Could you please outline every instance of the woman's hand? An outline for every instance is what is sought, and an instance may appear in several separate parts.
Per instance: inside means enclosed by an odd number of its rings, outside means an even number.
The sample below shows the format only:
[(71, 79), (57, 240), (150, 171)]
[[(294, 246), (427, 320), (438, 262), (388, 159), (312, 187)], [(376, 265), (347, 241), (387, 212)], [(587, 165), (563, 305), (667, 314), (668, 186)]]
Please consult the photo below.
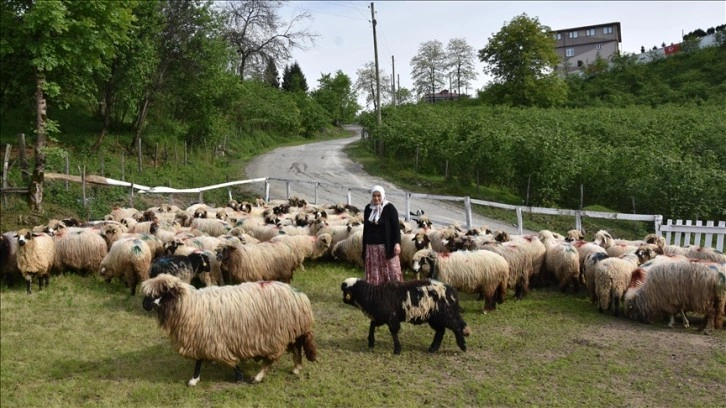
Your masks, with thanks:
[(394, 246), (394, 254), (396, 255), (400, 255), (401, 251), (401, 248), (400, 244), (396, 243)]

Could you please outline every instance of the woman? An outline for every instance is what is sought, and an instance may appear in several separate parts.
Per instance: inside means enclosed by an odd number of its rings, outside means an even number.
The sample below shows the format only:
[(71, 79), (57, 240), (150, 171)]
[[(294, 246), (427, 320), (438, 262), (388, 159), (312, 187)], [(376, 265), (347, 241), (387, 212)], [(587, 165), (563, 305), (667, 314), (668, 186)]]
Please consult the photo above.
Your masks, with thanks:
[(363, 245), (362, 254), (364, 259), (366, 279), (370, 284), (379, 284), (391, 281), (403, 281), (399, 257), (401, 251), (399, 218), (397, 210), (393, 205), (385, 199), (385, 192), (382, 186), (376, 185), (371, 190), (371, 201), (364, 209)]

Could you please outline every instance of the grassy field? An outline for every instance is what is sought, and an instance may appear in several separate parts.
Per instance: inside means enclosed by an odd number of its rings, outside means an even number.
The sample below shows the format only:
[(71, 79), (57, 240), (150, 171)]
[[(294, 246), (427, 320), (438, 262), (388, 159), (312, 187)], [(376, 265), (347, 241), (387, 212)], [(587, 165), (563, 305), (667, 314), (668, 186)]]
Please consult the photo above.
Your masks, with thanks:
[[(51, 277), (50, 287), (27, 296), (22, 286), (0, 289), (1, 356), (0, 403), (2, 407), (54, 407), (87, 406), (181, 407), (216, 406), (282, 407), (475, 406), (710, 407), (723, 406), (726, 389), (726, 330), (707, 336), (692, 328), (667, 328), (663, 323), (646, 325), (598, 313), (581, 292), (563, 294), (553, 289), (535, 289), (520, 302), (510, 297), (493, 312), (481, 314), (482, 303), (470, 294), (460, 294), (463, 316), (472, 329), (466, 354), (457, 349), (452, 332), (447, 332), (439, 353), (427, 353), (434, 332), (427, 326), (404, 325), (400, 337), (403, 348), (402, 355), (394, 356), (391, 337), (385, 327), (378, 328), (376, 348), (368, 351), (366, 338), (369, 321), (360, 311), (343, 303), (339, 285), (346, 277), (362, 277), (362, 270), (332, 261), (306, 263), (306, 269), (295, 273), (292, 285), (306, 292), (314, 306), (318, 362), (305, 362), (299, 378), (291, 374), (292, 358), (287, 354), (274, 365), (261, 384), (235, 384), (232, 369), (219, 364), (204, 363), (197, 387), (186, 387), (195, 363), (177, 355), (157, 325), (155, 313), (142, 310), (140, 296), (131, 297), (121, 282), (107, 283), (94, 276), (66, 275)], [(260, 366), (252, 360), (240, 365), (247, 379), (254, 375)], [(700, 323), (698, 316), (693, 316), (692, 327)]]

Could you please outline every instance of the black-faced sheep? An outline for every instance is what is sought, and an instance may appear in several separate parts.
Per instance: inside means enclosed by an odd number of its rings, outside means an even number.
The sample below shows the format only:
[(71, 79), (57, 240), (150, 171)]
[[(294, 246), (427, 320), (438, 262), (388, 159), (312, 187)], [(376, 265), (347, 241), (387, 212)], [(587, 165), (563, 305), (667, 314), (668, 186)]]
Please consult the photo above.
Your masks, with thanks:
[(358, 307), (365, 315), (371, 319), (368, 337), (368, 346), (371, 350), (375, 344), (375, 329), (383, 324), (387, 325), (392, 336), (394, 345), (394, 354), (400, 354), (401, 346), (398, 336), (402, 321), (417, 324), (428, 323), (435, 332), (433, 341), (429, 348), (429, 352), (436, 352), (440, 347), (446, 328), (454, 332), (457, 344), (462, 351), (466, 351), (465, 336), (470, 335), (470, 330), (460, 314), (456, 290), (444, 283), (432, 280), (421, 280), (402, 282), (389, 282), (378, 285), (371, 284), (362, 279), (350, 278), (341, 283), (344, 303)]
[(31, 295), (31, 286), (33, 277), (37, 275), (39, 291), (45, 283), (46, 288), (49, 283), (49, 275), (55, 260), (55, 244), (52, 237), (44, 233), (37, 233), (27, 229), (22, 229), (16, 233), (15, 238), (17, 238), (18, 247), (17, 252), (17, 266), (26, 282), (26, 292)]
[(209, 273), (211, 270), (211, 264), (208, 255), (200, 251), (196, 251), (187, 255), (174, 255), (158, 257), (152, 261), (149, 273), (149, 278), (153, 278), (163, 273), (171, 274), (178, 277), (184, 282), (190, 284), (194, 278), (199, 278), (202, 273)]
[(294, 365), (293, 373), (297, 375), (302, 367), (302, 352), (310, 362), (317, 360), (313, 332), (314, 318), (310, 301), (305, 294), (281, 282), (267, 281), (250, 282), (232, 286), (208, 287), (199, 290), (171, 275), (163, 274), (143, 282), (141, 290), (144, 296), (143, 307), (147, 310), (157, 309), (160, 328), (169, 335), (173, 348), (182, 356), (196, 361), (193, 377), (187, 382), (190, 387), (199, 383), (202, 361), (217, 361), (233, 367), (236, 381), (243, 381), (243, 374), (237, 365), (242, 359), (263, 359), (263, 365), (258, 374), (252, 379), (253, 384), (262, 381), (270, 366), (287, 351), (292, 352)]
[(121, 278), (130, 289), (131, 295), (135, 296), (137, 284), (147, 280), (149, 276), (149, 272), (152, 260), (152, 253), (149, 247), (144, 241), (139, 238), (121, 238), (113, 243), (108, 253), (101, 263), (100, 268), (100, 276), (110, 282), (112, 278), (117, 277)]
[(703, 330), (705, 334), (709, 334), (714, 328), (719, 329), (724, 325), (722, 320), (726, 302), (726, 265), (719, 263), (703, 261), (686, 261), (684, 262), (664, 262), (656, 263), (649, 268), (643, 284), (639, 287), (629, 288), (625, 294), (625, 313), (627, 317), (646, 323), (651, 323), (665, 315), (672, 316), (678, 313), (693, 312), (705, 315)]
[(509, 276), (509, 266), (506, 260), (500, 255), (493, 252), (484, 250), (466, 251), (461, 251), (450, 253), (438, 253), (432, 250), (420, 250), (413, 256), (412, 266), (414, 271), (422, 271), (427, 278), (439, 280), (453, 287), (459, 291), (467, 293), (478, 293), (480, 298), (484, 298), (483, 313), (496, 309), (496, 303), (501, 304), (505, 300)]

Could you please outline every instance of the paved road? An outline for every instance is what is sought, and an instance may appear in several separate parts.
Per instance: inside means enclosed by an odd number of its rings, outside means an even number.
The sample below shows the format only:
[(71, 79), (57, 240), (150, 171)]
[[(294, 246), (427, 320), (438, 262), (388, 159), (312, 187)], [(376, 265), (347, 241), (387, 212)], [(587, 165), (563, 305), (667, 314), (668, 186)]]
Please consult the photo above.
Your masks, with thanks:
[[(294, 195), (316, 204), (316, 183), (320, 183), (317, 189), (317, 204), (336, 203), (346, 203), (348, 193), (351, 198), (351, 204), (361, 209), (370, 201), (368, 190), (375, 184), (385, 187), (387, 199), (395, 205), (403, 218), (405, 210), (405, 191), (382, 178), (369, 175), (364, 171), (361, 165), (350, 160), (343, 151), (344, 146), (360, 139), (361, 126), (346, 126), (354, 135), (349, 138), (313, 143), (297, 146), (280, 148), (264, 155), (259, 156), (249, 163), (245, 170), (247, 178), (272, 178), (291, 179), (299, 182), (290, 183), (290, 196)], [(411, 211), (422, 210), (438, 225), (457, 224), (466, 227), (466, 219), (463, 202), (451, 202), (431, 200), (412, 199)], [(487, 226), (493, 230), (504, 230), (511, 234), (518, 233), (516, 226), (473, 214), (472, 227)], [(270, 199), (288, 199), (286, 182), (272, 180), (270, 184)], [(255, 185), (250, 188), (264, 197), (264, 185)]]

